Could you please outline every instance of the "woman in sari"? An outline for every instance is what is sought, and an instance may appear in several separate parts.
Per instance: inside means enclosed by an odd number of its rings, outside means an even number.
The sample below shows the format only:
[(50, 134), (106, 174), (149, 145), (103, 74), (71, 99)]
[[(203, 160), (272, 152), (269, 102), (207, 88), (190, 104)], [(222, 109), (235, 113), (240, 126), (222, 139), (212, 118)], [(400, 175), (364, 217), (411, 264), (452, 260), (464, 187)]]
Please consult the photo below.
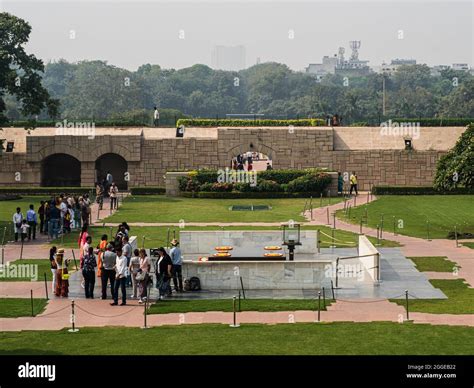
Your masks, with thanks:
[(59, 297), (68, 297), (69, 287), (69, 282), (68, 280), (69, 276), (67, 268), (68, 261), (64, 257), (64, 249), (60, 248), (62, 249), (58, 249), (55, 260), (56, 260), (57, 269), (56, 272), (56, 284), (55, 295)]
[(97, 269), (98, 267), (97, 273), (97, 277), (101, 277), (102, 273), (101, 271), (102, 267), (102, 258), (107, 246), (108, 242), (107, 243), (108, 236), (104, 233), (101, 238), (101, 241), (98, 246), (98, 256)]

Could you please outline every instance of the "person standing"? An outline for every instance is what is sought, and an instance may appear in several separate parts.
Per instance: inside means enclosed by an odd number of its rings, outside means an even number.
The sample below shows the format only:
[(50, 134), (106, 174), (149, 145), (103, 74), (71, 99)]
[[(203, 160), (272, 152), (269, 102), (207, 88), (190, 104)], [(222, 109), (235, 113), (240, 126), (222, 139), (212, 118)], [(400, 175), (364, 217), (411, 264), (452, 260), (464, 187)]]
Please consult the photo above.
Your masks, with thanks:
[(165, 296), (169, 296), (169, 288), (170, 280), (172, 276), (172, 260), (163, 247), (161, 247), (157, 250), (160, 256), (160, 257), (156, 266), (156, 287), (159, 291), (159, 299), (163, 300)]
[(97, 248), (98, 250), (98, 266), (97, 277), (101, 277), (102, 275), (102, 258), (106, 250), (108, 242), (107, 243), (108, 237), (106, 234), (103, 234), (101, 238), (101, 242), (99, 244)]
[(115, 183), (116, 182), (113, 182), (109, 190), (110, 201), (110, 205), (111, 209), (116, 209), (117, 207), (117, 199), (118, 189)]
[(27, 219), (23, 219), (20, 229), (21, 229), (21, 242), (23, 243), (29, 234), (30, 227), (26, 220)]
[(107, 245), (107, 250), (104, 254), (102, 260), (102, 267), (101, 271), (102, 275), (101, 279), (102, 287), (102, 299), (107, 299), (107, 285), (110, 281), (111, 292), (113, 296), (115, 284), (115, 280), (116, 274), (115, 268), (117, 255), (112, 251), (113, 247), (112, 243)]
[(16, 211), (13, 215), (13, 222), (14, 230), (15, 242), (19, 241), (18, 240), (19, 234), (21, 234), (21, 228), (23, 221), (23, 215), (21, 212), (21, 208), (17, 206)]
[(93, 247), (89, 246), (87, 254), (84, 256), (83, 267), (82, 271), (84, 279), (85, 285), (85, 297), (93, 299), (94, 298), (93, 294), (95, 283), (95, 267), (97, 267), (96, 259), (93, 251)]
[(350, 194), (351, 196), (354, 189), (355, 193), (356, 197), (358, 194), (358, 182), (356, 173), (353, 171), (350, 177)]
[(108, 172), (107, 170), (106, 179), (106, 187), (104, 187), (104, 189), (108, 195), (110, 187), (112, 185), (113, 181), (113, 177), (109, 170)]
[(102, 210), (103, 206), (103, 203), (104, 189), (103, 185), (98, 181), (96, 184), (96, 203), (98, 204), (99, 208), (99, 210)]
[(338, 194), (342, 194), (343, 190), (343, 186), (344, 182), (341, 172), (338, 172), (338, 182), (337, 180), (338, 188)]
[(159, 125), (159, 119), (160, 117), (159, 112), (156, 106), (154, 108), (154, 116), (153, 116), (154, 118), (153, 123), (155, 127), (158, 127)]
[(172, 275), (174, 287), (175, 291), (179, 292), (183, 292), (182, 268), (182, 258), (181, 251), (179, 247), (179, 242), (174, 238), (171, 242), (172, 247), (170, 251), (170, 255), (172, 262)]
[(136, 279), (138, 272), (139, 274), (140, 267), (140, 263), (139, 250), (135, 248), (134, 253), (134, 254), (130, 261), (129, 268), (129, 272), (131, 279), (133, 288), (132, 289), (132, 294), (131, 298), (134, 299), (138, 297), (138, 285), (139, 281)]
[[(130, 263), (132, 255), (132, 247), (129, 242), (129, 237), (125, 234), (122, 238), (122, 245), (123, 255), (126, 257), (127, 261), (126, 266), (127, 264), (127, 269), (130, 265)], [(126, 286), (128, 287), (132, 285), (132, 281), (130, 272), (129, 272), (126, 279)]]
[(142, 278), (139, 282), (139, 297), (140, 295), (139, 304), (144, 303), (147, 299), (148, 290), (149, 276), (151, 265), (150, 261), (146, 254), (146, 250), (142, 247), (139, 252), (140, 261), (139, 262), (140, 264), (139, 273), (142, 274)]
[(64, 249), (60, 248), (62, 249), (58, 249), (56, 256), (57, 271), (56, 272), (56, 282), (55, 295), (57, 296), (68, 297), (69, 287), (69, 280), (68, 282), (69, 276), (67, 267), (68, 263), (68, 259), (64, 259)]
[(50, 217), (48, 225), (48, 230), (49, 238), (52, 240), (57, 238), (58, 237), (60, 218), (60, 211), (54, 200), (52, 200), (50, 204), (50, 210), (49, 215)]
[(26, 219), (29, 226), (28, 231), (28, 240), (31, 240), (31, 238), (36, 239), (37, 214), (34, 210), (34, 205), (30, 204), (26, 215)]
[(50, 249), (49, 254), (50, 265), (52, 274), (52, 292), (55, 293), (56, 283), (56, 274), (57, 270), (56, 255), (57, 250), (56, 246), (54, 246)]
[(125, 307), (126, 303), (126, 280), (128, 272), (127, 265), (127, 258), (123, 254), (122, 249), (118, 248), (120, 249), (116, 249), (116, 254), (115, 273), (116, 271), (115, 280), (115, 284), (113, 296), (113, 303), (111, 303), (112, 307), (118, 305), (118, 301), (119, 287), (121, 292), (122, 301), (120, 305)]
[(41, 200), (43, 201), (40, 201), (40, 206), (38, 210), (39, 220), (40, 218), (40, 224), (39, 233), (42, 234), (43, 234), (45, 226), (45, 201)]

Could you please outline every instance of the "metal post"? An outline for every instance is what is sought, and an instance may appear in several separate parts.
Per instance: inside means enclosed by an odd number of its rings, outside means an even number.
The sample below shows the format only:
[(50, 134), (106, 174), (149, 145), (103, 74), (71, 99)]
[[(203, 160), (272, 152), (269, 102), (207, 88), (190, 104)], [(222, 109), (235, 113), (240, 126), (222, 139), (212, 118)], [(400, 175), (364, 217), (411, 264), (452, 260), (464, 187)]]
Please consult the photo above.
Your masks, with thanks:
[(229, 325), (231, 327), (236, 328), (240, 326), (241, 325), (237, 324), (236, 315), (236, 296), (233, 296), (233, 302), (232, 300), (233, 310), (233, 324)]
[(325, 293), (325, 289), (323, 286), (322, 290), (323, 300), (323, 308), (326, 309)]
[(75, 270), (77, 271), (78, 269), (76, 260), (75, 255), (74, 249), (70, 250), (72, 251), (73, 258), (75, 266)]
[(6, 232), (7, 227), (4, 227), (4, 229), (2, 239), (2, 248), (5, 244), (5, 240)]
[(336, 213), (334, 210), (333, 215), (333, 228), (336, 229)]
[(241, 312), (241, 292), (239, 289), (238, 294), (238, 311)]
[(142, 248), (144, 248), (145, 235), (143, 236), (142, 237)]
[(455, 234), (455, 238), (456, 248), (458, 248), (459, 247), (458, 242), (458, 238), (457, 227), (455, 224), (454, 228)]
[(427, 240), (430, 241), (431, 241), (430, 236), (430, 228), (429, 219), (427, 222)]
[(380, 243), (380, 228), (378, 224), (377, 226), (377, 241), (376, 245), (378, 246), (382, 245)]
[(77, 332), (80, 330), (75, 328), (75, 303), (73, 299), (71, 302), (71, 314), (70, 321), (71, 319), (72, 328), (67, 331), (71, 332)]
[(396, 236), (397, 235), (396, 230), (396, 223), (395, 216), (393, 216), (393, 234)]
[(361, 217), (360, 224), (360, 234), (362, 234), (363, 222), (362, 218)]
[(23, 251), (24, 243), (24, 239), (22, 238), (21, 244), (20, 259), (20, 260), (22, 259)]
[(334, 233), (335, 235), (335, 229), (331, 229), (332, 242), (332, 246), (331, 244), (330, 248), (334, 248), (336, 247), (335, 244), (335, 238)]
[(336, 262), (336, 288), (338, 288), (338, 271), (339, 261), (339, 257), (337, 257)]
[(321, 297), (321, 293), (322, 292), (318, 291), (318, 322), (320, 322), (320, 311)]
[(47, 280), (47, 276), (45, 271), (44, 276), (44, 281), (45, 287), (46, 299), (49, 300), (48, 291)]
[(246, 299), (245, 292), (243, 284), (243, 281), (242, 276), (239, 276), (240, 280), (241, 288), (244, 301)]
[(317, 229), (317, 251), (319, 255), (320, 252), (320, 231), (321, 230)]
[(369, 190), (367, 193), (367, 203), (369, 203), (370, 199), (370, 187)]
[(328, 190), (328, 203), (330, 207), (331, 204), (331, 190)]
[(167, 241), (165, 245), (165, 246), (169, 246), (166, 244), (169, 244), (170, 240), (170, 229), (168, 226), (167, 231)]
[(383, 236), (383, 232), (384, 220), (384, 215), (382, 212), (381, 216), (380, 229), (380, 237), (382, 240)]
[(330, 225), (329, 210), (329, 208), (327, 208), (327, 224)]
[(144, 308), (144, 326), (140, 327), (143, 329), (148, 329), (147, 322), (147, 307), (149, 296), (150, 298), (149, 294), (147, 294), (147, 298), (145, 299)]
[(331, 285), (332, 299), (335, 300), (336, 300), (335, 295), (333, 283), (332, 279), (331, 281)]
[(350, 221), (351, 216), (350, 218), (351, 212), (351, 206), (349, 203), (348, 210), (348, 218)]
[(406, 304), (406, 318), (408, 322), (409, 319), (409, 303), (408, 294), (408, 290), (405, 290)]
[(31, 306), (31, 315), (33, 318), (34, 314), (34, 309), (33, 294), (33, 290), (30, 290), (30, 294)]
[(321, 191), (320, 198), (320, 207), (322, 207), (323, 203), (323, 194)]
[(367, 226), (368, 224), (368, 210), (366, 205), (365, 210), (365, 220)]

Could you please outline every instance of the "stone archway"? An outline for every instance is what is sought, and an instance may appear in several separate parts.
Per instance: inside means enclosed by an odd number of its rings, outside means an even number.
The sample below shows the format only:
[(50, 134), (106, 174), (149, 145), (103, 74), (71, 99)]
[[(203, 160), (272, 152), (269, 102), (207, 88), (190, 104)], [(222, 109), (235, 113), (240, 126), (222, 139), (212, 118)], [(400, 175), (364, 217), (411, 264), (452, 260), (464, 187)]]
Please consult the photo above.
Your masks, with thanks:
[[(252, 154), (253, 165), (253, 169), (258, 171), (265, 170), (268, 164), (273, 167), (274, 160), (276, 153), (274, 149), (263, 144), (259, 143), (255, 144), (251, 142), (247, 145), (242, 144), (232, 148), (227, 151), (228, 160), (231, 164), (230, 167), (235, 168), (236, 163), (236, 159), (238, 155), (244, 155), (244, 159), (246, 158), (245, 154)], [(261, 165), (260, 167), (259, 162)]]
[(81, 162), (76, 158), (70, 155), (62, 153), (57, 153), (48, 156), (41, 161), (41, 186), (48, 187), (81, 187)]
[(123, 190), (127, 190), (128, 186), (128, 181), (127, 177), (128, 171), (128, 164), (126, 160), (121, 156), (117, 154), (113, 153), (106, 153), (97, 158), (95, 162), (95, 167), (96, 181), (103, 181), (109, 171), (112, 176), (114, 181), (119, 189)]

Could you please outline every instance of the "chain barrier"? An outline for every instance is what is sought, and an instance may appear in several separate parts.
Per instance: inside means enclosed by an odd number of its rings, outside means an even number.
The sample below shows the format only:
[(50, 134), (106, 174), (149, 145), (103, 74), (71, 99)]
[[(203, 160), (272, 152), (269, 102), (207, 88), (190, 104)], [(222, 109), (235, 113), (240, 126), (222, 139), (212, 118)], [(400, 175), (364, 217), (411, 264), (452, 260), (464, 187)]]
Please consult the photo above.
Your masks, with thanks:
[(76, 307), (80, 310), (90, 315), (101, 318), (112, 318), (122, 316), (127, 314), (131, 312), (136, 308), (134, 307), (142, 307), (139, 305), (135, 306), (129, 309), (128, 311), (121, 313), (117, 315), (99, 315), (88, 311), (77, 304), (75, 304), (75, 308)]

